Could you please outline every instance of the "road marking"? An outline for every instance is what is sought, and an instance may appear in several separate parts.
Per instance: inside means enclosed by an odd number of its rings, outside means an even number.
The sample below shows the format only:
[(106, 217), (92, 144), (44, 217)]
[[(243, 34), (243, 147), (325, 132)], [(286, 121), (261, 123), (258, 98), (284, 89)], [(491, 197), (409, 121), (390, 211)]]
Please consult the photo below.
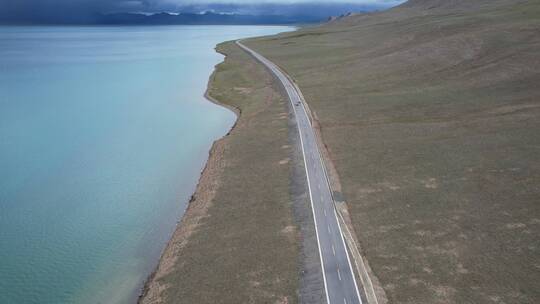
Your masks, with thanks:
[(356, 276), (354, 274), (354, 270), (353, 270), (346, 244), (344, 239), (343, 232), (340, 225), (336, 209), (334, 207), (334, 214), (337, 221), (337, 225), (340, 232), (340, 234), (344, 248), (347, 259), (348, 264), (351, 271), (354, 284), (357, 296), (358, 299), (360, 304), (362, 304), (362, 301), (356, 280)]
[[(307, 164), (307, 156), (305, 152), (304, 145), (304, 135), (299, 125), (298, 130), (300, 137), (302, 151), (307, 180), (311, 206), (314, 219), (314, 223), (317, 240), (319, 254), (321, 265), (321, 270), (323, 275), (323, 279), (327, 303), (330, 303), (330, 301), (325, 270), (324, 263), (318, 231), (317, 222), (315, 211), (313, 204), (313, 200), (310, 179), (309, 172)], [(237, 43), (238, 45), (256, 58), (272, 70), (275, 75), (278, 75), (278, 77), (283, 84), (287, 84), (284, 81), (284, 74), (282, 78), (282, 76), (274, 65), (263, 57), (241, 44), (238, 40)], [(289, 98), (292, 103), (293, 99), (290, 89), (286, 89)], [(296, 118), (300, 117), (296, 113), (296, 109), (293, 104), (293, 109)]]
[[(310, 178), (307, 165), (308, 159), (304, 145), (304, 139), (308, 145), (313, 145), (313, 140), (309, 137), (313, 131), (312, 122), (301, 98), (301, 93), (297, 87), (292, 84), (292, 80), (279, 69), (279, 67), (261, 55), (243, 45), (239, 40), (235, 42), (243, 49), (265, 65), (274, 73), (284, 86), (290, 101), (293, 107), (293, 110), (297, 119), (303, 157), (307, 178), (311, 205), (314, 218), (316, 234), (325, 290), (327, 303), (330, 303), (328, 288), (325, 272), (324, 261), (318, 231), (317, 221), (313, 201)], [(353, 269), (349, 258), (347, 248), (339, 220), (335, 208), (334, 215), (336, 219), (339, 231), (342, 241), (349, 268), (351, 269), (352, 277), (359, 303), (362, 303)], [(322, 157), (319, 153), (318, 146), (319, 145), (315, 144), (315, 152), (310, 155), (316, 164), (315, 159), (318, 158), (322, 167), (324, 177), (329, 184), (328, 176), (323, 161)], [(304, 115), (298, 115), (296, 107), (294, 105), (294, 100), (300, 100), (302, 103), (301, 107)], [(318, 178), (318, 171), (316, 166), (311, 168), (313, 170), (312, 174)], [(302, 132), (302, 128), (305, 128), (306, 123), (309, 129), (305, 132)], [(335, 256), (335, 250), (333, 245), (332, 248)], [(305, 121), (304, 116), (308, 119)], [(346, 304), (346, 299), (343, 300)], [(340, 277), (339, 269), (338, 274)], [(330, 233), (329, 225), (328, 229)]]
[(335, 249), (333, 244), (332, 246), (332, 250), (334, 257), (335, 255)]
[(327, 215), (326, 209), (323, 209), (324, 213), (324, 216), (328, 216)]
[(320, 196), (321, 202), (324, 202), (324, 199), (322, 193)]
[(344, 304), (347, 304), (347, 301), (345, 297), (344, 300)]
[(330, 234), (331, 230), (330, 232), (330, 226), (328, 225), (327, 224), (327, 229)]
[(338, 279), (341, 281), (341, 277), (339, 268), (337, 268)]
[(321, 187), (320, 182), (318, 185), (318, 188), (320, 191)]

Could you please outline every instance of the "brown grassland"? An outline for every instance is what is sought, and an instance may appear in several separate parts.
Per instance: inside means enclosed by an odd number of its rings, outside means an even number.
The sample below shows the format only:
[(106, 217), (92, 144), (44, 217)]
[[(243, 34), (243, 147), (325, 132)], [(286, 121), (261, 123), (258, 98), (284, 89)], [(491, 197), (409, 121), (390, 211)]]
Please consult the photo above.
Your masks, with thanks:
[(323, 140), (340, 177), (343, 191), (362, 250), (392, 303), (540, 303), (540, 1), (483, 0), (473, 1), (412, 0), (405, 5), (380, 13), (352, 15), (321, 26), (305, 28), (295, 32), (248, 40), (244, 43), (276, 63), (295, 79), (320, 124)]
[(225, 61), (218, 66), (209, 84), (208, 95), (213, 99), (239, 112), (239, 118), (231, 133), (216, 143), (195, 195), (191, 203), (164, 254), (155, 275), (151, 278), (140, 303), (296, 303), (299, 280), (299, 259), (298, 230), (294, 221), (289, 190), (290, 163), (289, 158), (291, 153), (288, 143), (288, 111), (286, 102), (267, 71), (232, 43), (218, 45), (218, 51), (227, 54)]

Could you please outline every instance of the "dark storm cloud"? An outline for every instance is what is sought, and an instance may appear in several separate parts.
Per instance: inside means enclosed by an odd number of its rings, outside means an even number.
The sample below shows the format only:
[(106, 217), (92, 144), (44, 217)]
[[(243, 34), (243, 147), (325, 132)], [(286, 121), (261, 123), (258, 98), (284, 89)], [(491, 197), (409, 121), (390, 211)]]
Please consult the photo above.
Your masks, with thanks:
[(43, 22), (51, 22), (56, 20), (61, 23), (68, 23), (71, 21), (78, 21), (82, 22), (91, 20), (96, 13), (115, 11), (133, 11), (146, 10), (152, 7), (154, 3), (147, 0), (0, 0), (0, 20), (7, 20), (38, 23)]
[(180, 6), (182, 11), (193, 12), (199, 12), (208, 10), (221, 12), (245, 14), (266, 15), (278, 15), (295, 16), (300, 15), (323, 16), (334, 16), (349, 12), (357, 12), (370, 11), (383, 9), (400, 3), (404, 1), (396, 0), (398, 1), (369, 1), (366, 3), (338, 2), (300, 2), (288, 3), (284, 2), (250, 3), (227, 3), (195, 4), (188, 4)]
[(269, 14), (292, 15), (298, 14), (327, 15), (334, 15), (348, 11), (370, 10), (387, 7), (403, 1), (397, 0), (371, 0), (327, 1), (280, 0), (268, 1), (244, 0), (211, 0), (207, 1), (179, 0), (0, 0), (0, 23), (93, 23), (98, 13), (125, 12), (192, 12), (211, 11), (246, 14)]

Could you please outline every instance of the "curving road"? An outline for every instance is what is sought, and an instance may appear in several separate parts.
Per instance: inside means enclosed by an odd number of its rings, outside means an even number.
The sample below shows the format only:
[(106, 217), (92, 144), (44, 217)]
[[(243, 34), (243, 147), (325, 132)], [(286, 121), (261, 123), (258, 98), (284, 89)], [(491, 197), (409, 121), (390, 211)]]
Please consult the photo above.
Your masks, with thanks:
[(254, 51), (237, 41), (237, 45), (262, 63), (280, 80), (288, 95), (294, 111), (300, 136), (305, 165), (311, 203), (314, 218), (327, 302), (329, 304), (362, 304), (358, 288), (338, 219), (325, 170), (323, 161), (320, 154), (312, 125), (299, 93), (288, 77), (273, 63)]

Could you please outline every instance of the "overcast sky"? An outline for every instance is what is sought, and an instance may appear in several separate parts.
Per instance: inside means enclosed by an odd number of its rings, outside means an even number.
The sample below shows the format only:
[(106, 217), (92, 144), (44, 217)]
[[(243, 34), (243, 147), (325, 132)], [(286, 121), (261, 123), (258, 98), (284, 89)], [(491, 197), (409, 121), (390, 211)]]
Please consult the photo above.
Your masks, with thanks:
[(82, 16), (86, 14), (120, 12), (179, 12), (183, 11), (196, 12), (208, 10), (254, 14), (290, 14), (307, 13), (320, 14), (325, 12), (329, 6), (341, 8), (337, 11), (348, 10), (352, 11), (382, 9), (404, 2), (404, 0), (200, 0), (196, 1), (192, 0), (0, 0), (0, 21), (7, 18), (16, 19), (64, 18), (68, 16)]
[(391, 6), (404, 0), (0, 0), (0, 9), (7, 10), (11, 10), (19, 8), (44, 8), (48, 7), (57, 9), (64, 8), (74, 8), (78, 7), (87, 9), (112, 10), (120, 9), (121, 10), (149, 10), (172, 9), (180, 8), (184, 6), (201, 5), (217, 3), (222, 4), (229, 4), (256, 5), (272, 3), (281, 4), (316, 3), (329, 3), (340, 4), (345, 3), (369, 5), (374, 5)]

